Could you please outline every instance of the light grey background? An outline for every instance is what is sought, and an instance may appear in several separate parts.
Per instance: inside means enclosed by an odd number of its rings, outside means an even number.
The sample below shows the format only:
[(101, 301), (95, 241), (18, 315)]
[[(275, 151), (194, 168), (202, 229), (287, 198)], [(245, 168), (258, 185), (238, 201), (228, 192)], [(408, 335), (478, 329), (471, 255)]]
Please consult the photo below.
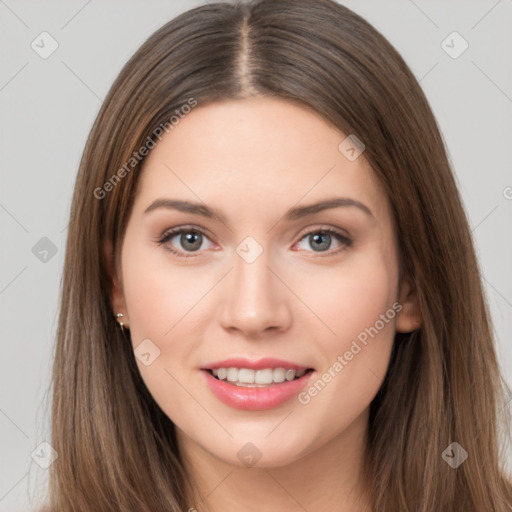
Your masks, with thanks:
[[(48, 474), (31, 459), (31, 454), (40, 443), (49, 439), (49, 402), (42, 402), (50, 379), (68, 215), (72, 189), (85, 140), (102, 101), (123, 64), (150, 34), (181, 11), (200, 5), (202, 1), (107, 1), (91, 0), (45, 1), (0, 0), (0, 160), (1, 164), (0, 217), (1, 240), (0, 267), (1, 354), (0, 361), (0, 512), (26, 510), (38, 501), (37, 492), (43, 492)], [(353, 0), (341, 2), (365, 17), (396, 46), (421, 82), (441, 126), (472, 227), (499, 342), (498, 353), (506, 379), (512, 386), (512, 271), (512, 173), (512, 72), (512, 0), (435, 1), (419, 0)], [(455, 30), (470, 44), (467, 50), (454, 60), (440, 44)], [(39, 33), (48, 31), (60, 46), (47, 60), (40, 57), (31, 47), (32, 40), (41, 45)], [(54, 256), (36, 251), (31, 250), (43, 236), (51, 240), (57, 251)], [(463, 41), (452, 35), (443, 45), (453, 53), (461, 50)]]

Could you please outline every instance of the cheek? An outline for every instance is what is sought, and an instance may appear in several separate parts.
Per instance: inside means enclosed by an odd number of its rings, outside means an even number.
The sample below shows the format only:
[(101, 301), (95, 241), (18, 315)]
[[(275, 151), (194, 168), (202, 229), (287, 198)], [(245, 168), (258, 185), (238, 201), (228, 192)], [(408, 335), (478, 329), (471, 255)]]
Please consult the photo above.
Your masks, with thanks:
[[(330, 292), (317, 296), (316, 309), (324, 312), (323, 319), (335, 334), (324, 329), (325, 335), (317, 342), (325, 362), (318, 370), (316, 378), (298, 398), (310, 413), (317, 415), (327, 432), (335, 431), (341, 424), (346, 426), (367, 408), (379, 389), (386, 373), (395, 336), (395, 317), (401, 306), (395, 302), (398, 276), (396, 262), (379, 253), (369, 254), (368, 257), (358, 259), (356, 263), (341, 270), (334, 280), (332, 276), (322, 284), (329, 287)], [(321, 288), (314, 286), (318, 293)]]
[[(392, 306), (396, 299), (398, 274), (397, 263), (393, 258), (380, 251), (368, 251), (330, 268), (319, 268), (313, 273), (304, 272), (301, 279), (297, 294), (303, 298), (309, 308), (320, 319), (319, 326), (324, 335), (320, 340), (332, 357), (332, 352), (341, 349), (351, 340), (370, 327)], [(394, 330), (395, 311), (391, 310), (390, 315), (391, 319), (383, 327), (379, 321), (380, 330), (387, 336)]]

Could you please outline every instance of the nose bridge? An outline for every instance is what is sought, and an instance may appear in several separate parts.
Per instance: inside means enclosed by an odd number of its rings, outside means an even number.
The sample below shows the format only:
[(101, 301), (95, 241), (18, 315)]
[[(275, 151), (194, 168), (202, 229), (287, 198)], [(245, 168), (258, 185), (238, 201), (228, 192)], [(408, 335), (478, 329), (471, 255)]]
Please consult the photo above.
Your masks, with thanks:
[(272, 286), (270, 278), (272, 274), (269, 270), (270, 263), (267, 251), (264, 251), (253, 260), (247, 260), (238, 254), (235, 259), (233, 277), (234, 281), (235, 293), (239, 294), (239, 298), (253, 297), (255, 298), (269, 295), (269, 290)]
[(236, 328), (242, 331), (254, 333), (272, 327), (282, 329), (289, 320), (288, 309), (283, 286), (268, 267), (272, 268), (274, 266), (271, 260), (270, 253), (251, 237), (247, 237), (236, 249), (228, 292), (223, 306), (222, 321), (225, 328)]

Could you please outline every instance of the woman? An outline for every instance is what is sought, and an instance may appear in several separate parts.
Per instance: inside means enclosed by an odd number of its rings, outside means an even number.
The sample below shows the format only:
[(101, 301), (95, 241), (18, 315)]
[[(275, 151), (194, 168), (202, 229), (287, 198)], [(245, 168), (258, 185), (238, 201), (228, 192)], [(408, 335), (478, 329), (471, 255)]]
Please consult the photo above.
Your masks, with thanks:
[(397, 52), (373, 27), (348, 9), (329, 0), (258, 0), (241, 4), (213, 3), (187, 12), (161, 27), (130, 59), (111, 88), (88, 139), (75, 188), (69, 230), (53, 383), (52, 444), (59, 456), (50, 468), (50, 511), (304, 510), (375, 511), (508, 511), (512, 505), (512, 487), (500, 466), (498, 430), (505, 389), (498, 370), (490, 321), (467, 221), (435, 119), (415, 78)]

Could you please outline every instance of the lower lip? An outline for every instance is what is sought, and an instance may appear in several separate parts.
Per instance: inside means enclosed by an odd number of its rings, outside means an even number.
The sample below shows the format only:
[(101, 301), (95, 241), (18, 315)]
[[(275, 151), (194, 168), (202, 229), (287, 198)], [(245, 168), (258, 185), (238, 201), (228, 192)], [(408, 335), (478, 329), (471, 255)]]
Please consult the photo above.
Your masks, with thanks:
[(228, 406), (238, 409), (247, 410), (268, 410), (280, 406), (294, 396), (296, 396), (307, 383), (314, 371), (308, 371), (300, 378), (266, 387), (254, 388), (239, 386), (218, 379), (205, 370), (200, 370), (205, 376), (207, 385), (216, 397)]

